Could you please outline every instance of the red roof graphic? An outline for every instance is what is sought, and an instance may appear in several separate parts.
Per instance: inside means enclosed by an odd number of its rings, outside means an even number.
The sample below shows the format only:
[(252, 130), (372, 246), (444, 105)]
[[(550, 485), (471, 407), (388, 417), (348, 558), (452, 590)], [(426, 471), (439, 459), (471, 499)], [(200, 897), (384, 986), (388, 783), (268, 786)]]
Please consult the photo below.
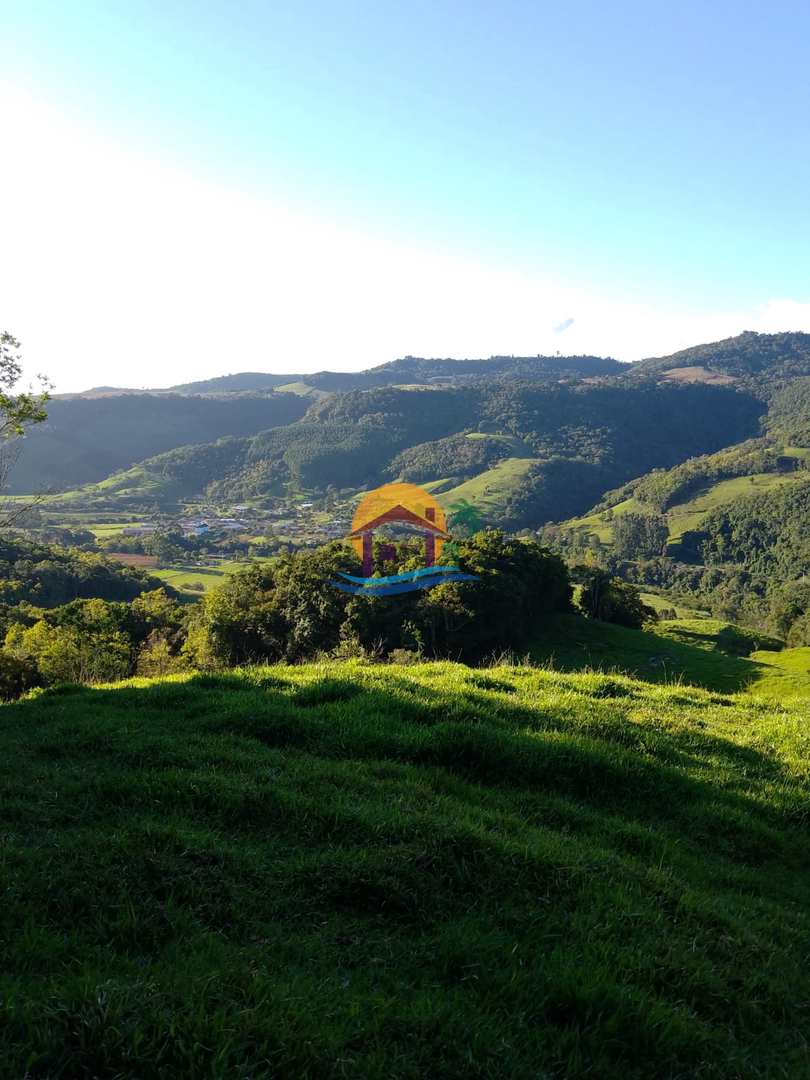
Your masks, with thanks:
[(357, 537), (376, 528), (382, 524), (394, 522), (404, 522), (412, 524), (443, 538), (449, 538), (450, 534), (439, 527), (433, 522), (413, 512), (398, 504), (377, 517), (356, 528), (350, 533), (348, 537)]

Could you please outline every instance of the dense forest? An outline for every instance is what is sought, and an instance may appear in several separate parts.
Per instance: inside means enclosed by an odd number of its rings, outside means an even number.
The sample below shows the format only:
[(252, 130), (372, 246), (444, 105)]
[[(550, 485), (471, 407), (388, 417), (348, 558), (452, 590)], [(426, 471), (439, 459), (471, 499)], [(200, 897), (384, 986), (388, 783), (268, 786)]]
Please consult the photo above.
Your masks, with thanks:
[[(302, 420), (244, 438), (172, 450), (112, 477), (87, 493), (101, 500), (174, 500), (196, 496), (247, 498), (277, 495), (290, 485), (301, 490), (322, 491), (329, 487), (358, 489), (396, 477), (459, 481), (510, 456), (531, 461), (519, 488), (505, 493), (506, 516), (491, 523), (511, 528), (530, 526), (587, 509), (604, 491), (654, 466), (669, 466), (695, 454), (709, 452), (757, 433), (763, 406), (754, 396), (715, 386), (616, 381), (547, 383), (497, 380), (467, 386), (426, 389), (385, 388), (334, 395), (311, 404)], [(504, 437), (499, 440), (460, 439), (476, 435)]]

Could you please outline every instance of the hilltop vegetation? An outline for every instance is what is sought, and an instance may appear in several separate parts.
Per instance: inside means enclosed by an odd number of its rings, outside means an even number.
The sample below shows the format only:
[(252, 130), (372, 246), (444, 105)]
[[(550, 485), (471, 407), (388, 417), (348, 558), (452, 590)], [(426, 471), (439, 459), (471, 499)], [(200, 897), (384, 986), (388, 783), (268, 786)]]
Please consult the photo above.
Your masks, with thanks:
[(808, 927), (808, 739), (805, 713), (678, 687), (656, 687), (617, 676), (563, 675), (507, 666), (478, 672), (452, 663), (411, 667), (322, 664), (53, 692), (0, 709), (4, 902), (0, 910), (0, 1052), (7, 1075), (117, 1077), (137, 1062), (140, 1076), (293, 1076), (303, 1078), (526, 1078), (591, 1075), (610, 1080), (808, 1076), (803, 1015), (810, 984), (805, 956)]
[(810, 375), (810, 334), (796, 333), (759, 334), (754, 332), (746, 332), (729, 339), (695, 346), (665, 357), (651, 358), (634, 365), (632, 371), (637, 375), (664, 374), (681, 369), (700, 368), (731, 377), (765, 395), (770, 391), (778, 388), (788, 379)]
[(186, 393), (216, 393), (274, 388), (291, 383), (301, 383), (322, 391), (339, 392), (405, 384), (423, 384), (437, 381), (456, 382), (505, 376), (538, 379), (554, 379), (562, 377), (594, 377), (619, 374), (627, 367), (614, 359), (591, 356), (538, 356), (529, 357), (497, 356), (481, 359), (426, 358), (408, 356), (358, 372), (341, 372), (323, 371), (307, 374), (272, 375), (259, 373), (243, 373), (172, 387), (172, 391)]

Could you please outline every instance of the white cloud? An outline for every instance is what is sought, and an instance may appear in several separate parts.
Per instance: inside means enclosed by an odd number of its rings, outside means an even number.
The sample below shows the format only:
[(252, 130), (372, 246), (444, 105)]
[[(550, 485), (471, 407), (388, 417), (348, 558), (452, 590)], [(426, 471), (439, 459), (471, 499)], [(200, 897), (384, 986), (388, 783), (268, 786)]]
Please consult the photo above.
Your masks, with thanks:
[(13, 88), (0, 84), (0, 105), (7, 159), (0, 173), (0, 323), (23, 341), (27, 371), (46, 371), (62, 391), (102, 384), (156, 386), (242, 370), (297, 372), (324, 369), (359, 369), (404, 355), (469, 356), (555, 352), (561, 343), (553, 328), (571, 317), (564, 339), (567, 353), (591, 352), (631, 360), (750, 330), (810, 329), (810, 303), (773, 299), (754, 310), (707, 313), (657, 309), (620, 298), (590, 294), (551, 279), (544, 279), (370, 233), (216, 185), (120, 147)]

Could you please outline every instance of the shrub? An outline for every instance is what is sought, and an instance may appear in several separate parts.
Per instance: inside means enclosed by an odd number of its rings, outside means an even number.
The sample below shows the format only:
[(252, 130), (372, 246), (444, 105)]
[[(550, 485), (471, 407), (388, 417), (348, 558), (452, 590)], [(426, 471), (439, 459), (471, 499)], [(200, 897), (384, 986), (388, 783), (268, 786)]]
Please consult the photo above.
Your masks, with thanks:
[(640, 628), (647, 621), (657, 618), (656, 611), (643, 603), (638, 587), (614, 577), (604, 571), (596, 569), (584, 571), (583, 587), (578, 602), (580, 610), (589, 617), (632, 628)]
[(12, 700), (19, 697), (28, 690), (40, 684), (40, 678), (35, 664), (29, 660), (15, 656), (4, 650), (0, 650), (0, 700)]

